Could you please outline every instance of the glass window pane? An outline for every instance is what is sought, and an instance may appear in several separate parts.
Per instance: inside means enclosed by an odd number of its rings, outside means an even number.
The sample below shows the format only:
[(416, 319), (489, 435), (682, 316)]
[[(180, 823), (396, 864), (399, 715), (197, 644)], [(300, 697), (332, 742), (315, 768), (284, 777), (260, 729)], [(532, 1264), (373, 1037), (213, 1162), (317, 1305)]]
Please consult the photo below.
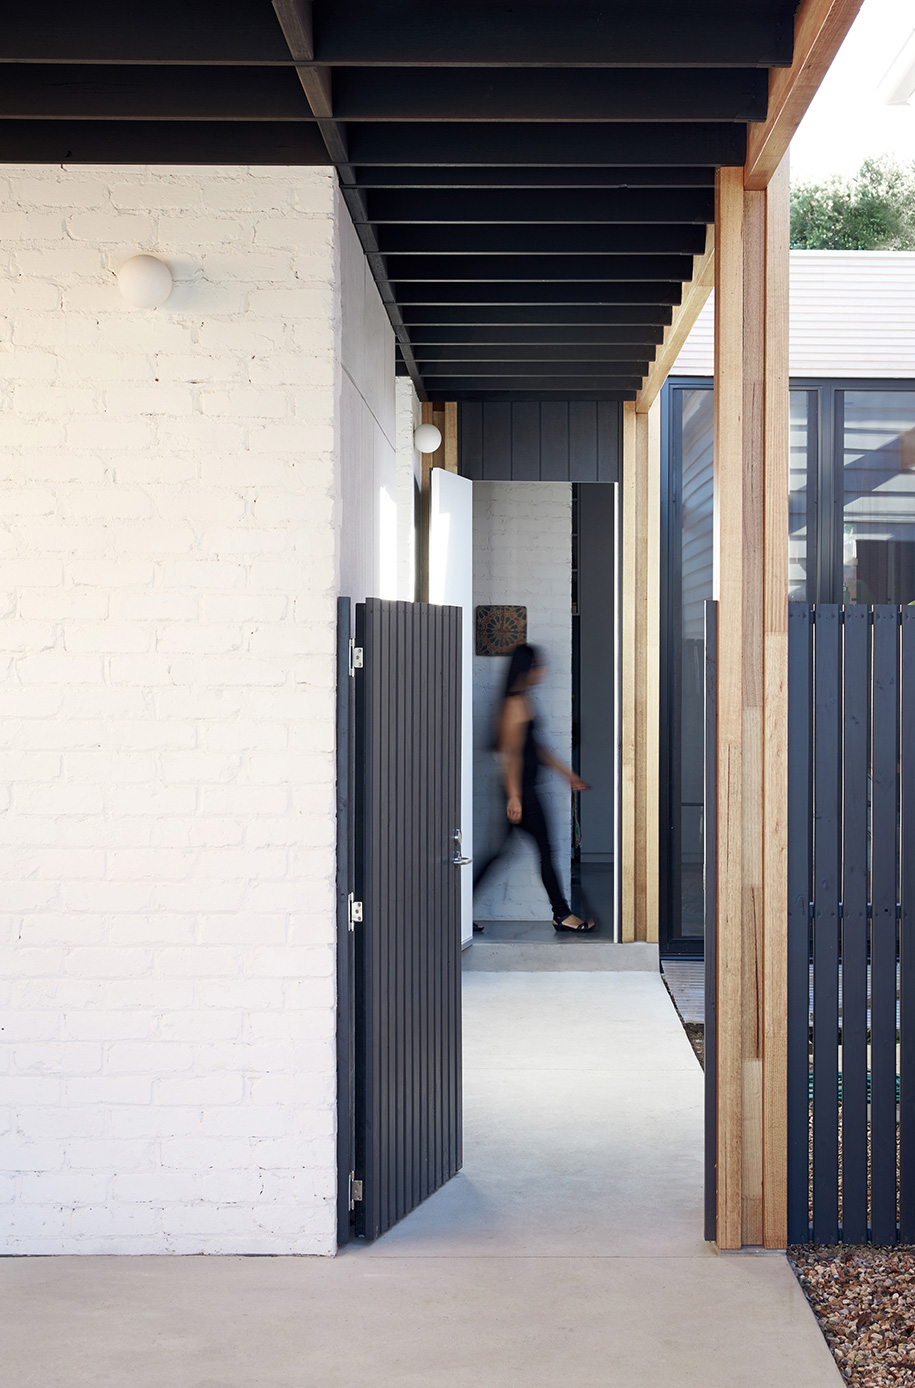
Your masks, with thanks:
[(844, 392), (844, 471), (843, 602), (908, 604), (915, 601), (915, 391), (856, 390)]
[(789, 601), (805, 602), (809, 600), (808, 577), (808, 523), (809, 437), (808, 420), (810, 401), (808, 391), (790, 391), (789, 513)]
[(682, 394), (681, 554), (680, 575), (681, 611), (681, 653), (679, 686), (680, 838), (680, 900), (674, 902), (674, 910), (680, 909), (680, 935), (701, 936), (704, 930), (703, 885), (704, 726), (704, 603), (713, 596), (714, 495), (713, 450), (714, 422), (714, 398), (712, 389), (685, 389)]

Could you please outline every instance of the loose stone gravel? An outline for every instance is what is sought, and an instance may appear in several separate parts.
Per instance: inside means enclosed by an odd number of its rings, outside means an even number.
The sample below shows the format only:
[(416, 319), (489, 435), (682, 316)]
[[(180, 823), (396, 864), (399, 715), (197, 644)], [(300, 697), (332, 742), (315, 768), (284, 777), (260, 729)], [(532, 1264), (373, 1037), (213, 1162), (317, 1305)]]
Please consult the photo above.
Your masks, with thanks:
[(856, 1388), (894, 1388), (915, 1385), (915, 1246), (901, 1246), (892, 1249), (872, 1247), (803, 1245), (790, 1248), (787, 1254), (846, 1382)]
[[(788, 1258), (815, 1314), (845, 1382), (853, 1388), (915, 1388), (915, 1246), (900, 1246), (892, 1249), (869, 1246), (828, 1246), (800, 1245), (788, 1249)], [(704, 1068), (704, 1025), (683, 1022), (684, 1030)]]

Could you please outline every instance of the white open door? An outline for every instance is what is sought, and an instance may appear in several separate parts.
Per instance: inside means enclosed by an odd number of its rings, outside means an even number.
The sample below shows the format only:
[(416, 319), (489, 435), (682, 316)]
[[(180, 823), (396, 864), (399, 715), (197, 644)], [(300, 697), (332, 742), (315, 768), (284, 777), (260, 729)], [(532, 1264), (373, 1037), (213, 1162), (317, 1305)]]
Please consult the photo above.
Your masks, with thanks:
[[(429, 531), (429, 601), (463, 608), (462, 649), (462, 722), (461, 827), (463, 856), (469, 859), (473, 854), (473, 711), (472, 707), (473, 673), (473, 541), (472, 481), (436, 467), (431, 472)], [(461, 921), (462, 945), (472, 942), (472, 867), (468, 864), (461, 868)]]

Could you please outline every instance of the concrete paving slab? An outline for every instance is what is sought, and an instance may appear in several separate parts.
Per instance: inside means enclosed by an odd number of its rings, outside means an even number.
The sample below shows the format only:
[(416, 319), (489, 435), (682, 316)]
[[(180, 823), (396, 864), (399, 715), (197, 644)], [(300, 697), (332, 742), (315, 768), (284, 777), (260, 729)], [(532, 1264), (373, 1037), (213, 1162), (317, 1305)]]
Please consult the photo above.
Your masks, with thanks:
[(465, 1170), (375, 1245), (350, 1245), (336, 1260), (279, 1258), (0, 1259), (0, 1323), (5, 1388), (364, 1388), (565, 1388), (839, 1388), (843, 1381), (784, 1256), (718, 1256), (702, 1241), (702, 1075), (657, 972), (474, 973), (465, 978)]
[(0, 1268), (4, 1325), (4, 1383), (10, 1388), (238, 1388), (492, 1388), (514, 1385), (520, 1388), (763, 1388), (836, 1388), (841, 1381), (785, 1260), (739, 1259), (362, 1258), (349, 1253), (334, 1262), (315, 1259), (46, 1259), (7, 1263)]

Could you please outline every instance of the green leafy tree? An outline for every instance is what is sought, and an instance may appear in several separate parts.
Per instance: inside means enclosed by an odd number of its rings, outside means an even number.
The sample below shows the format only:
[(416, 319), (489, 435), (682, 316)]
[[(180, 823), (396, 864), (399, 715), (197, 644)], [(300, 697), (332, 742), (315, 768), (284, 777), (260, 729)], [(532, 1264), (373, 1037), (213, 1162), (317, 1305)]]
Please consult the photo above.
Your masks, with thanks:
[(857, 174), (849, 180), (835, 177), (821, 184), (801, 183), (791, 189), (791, 247), (803, 249), (865, 250), (915, 250), (915, 163), (901, 166), (887, 157), (866, 160)]

